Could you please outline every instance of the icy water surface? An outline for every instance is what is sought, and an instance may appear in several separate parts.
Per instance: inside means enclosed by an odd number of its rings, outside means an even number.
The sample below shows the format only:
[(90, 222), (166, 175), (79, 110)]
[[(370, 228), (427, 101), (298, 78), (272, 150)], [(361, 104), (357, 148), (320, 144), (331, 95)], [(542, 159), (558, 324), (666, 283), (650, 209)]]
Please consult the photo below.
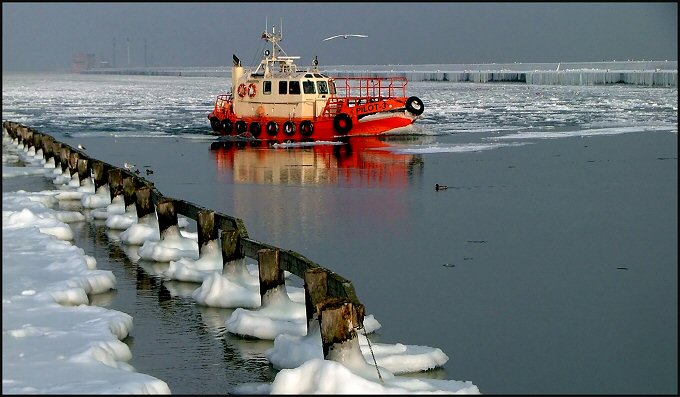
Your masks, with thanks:
[[(351, 280), (367, 311), (382, 323), (376, 341), (440, 347), (451, 359), (443, 368), (427, 375), (444, 379), (470, 380), (486, 394), (592, 393), (597, 394), (677, 393), (677, 89), (619, 86), (549, 86), (428, 82), (409, 83), (409, 93), (423, 99), (426, 113), (413, 127), (389, 138), (352, 140), (349, 144), (267, 148), (215, 147), (207, 118), (216, 95), (226, 91), (227, 79), (203, 78), (4, 73), (3, 78), (3, 119), (21, 122), (73, 145), (84, 143), (90, 156), (118, 165), (129, 162), (155, 170), (148, 177), (163, 194), (242, 218), (252, 238), (296, 251)], [(222, 337), (220, 313), (205, 313), (190, 302), (191, 285), (165, 284), (151, 276), (154, 265), (131, 266), (99, 225), (83, 225), (81, 232), (97, 235), (98, 257), (117, 257), (110, 265), (131, 278), (109, 305), (150, 312), (136, 315), (132, 363), (137, 370), (166, 380), (174, 393), (207, 393), (230, 389), (242, 374), (248, 382), (272, 378), (260, 351)], [(186, 331), (149, 340), (153, 327)], [(171, 382), (171, 375), (183, 379), (190, 373), (197, 380)], [(240, 372), (234, 366), (252, 366), (252, 370)], [(449, 188), (435, 192), (435, 184)]]

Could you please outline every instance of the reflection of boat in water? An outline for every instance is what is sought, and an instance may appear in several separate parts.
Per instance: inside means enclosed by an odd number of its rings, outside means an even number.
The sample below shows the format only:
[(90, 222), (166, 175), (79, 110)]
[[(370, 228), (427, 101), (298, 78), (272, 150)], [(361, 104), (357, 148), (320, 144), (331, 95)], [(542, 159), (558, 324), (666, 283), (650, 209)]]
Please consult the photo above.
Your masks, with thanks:
[(313, 67), (300, 71), (293, 61), (299, 57), (286, 55), (279, 44), (283, 37), (273, 29), (271, 33), (264, 31), (261, 37), (271, 45), (271, 50), (265, 49), (263, 58), (255, 70), (243, 68), (239, 59), (234, 55), (233, 60), (231, 92), (218, 95), (213, 111), (208, 115), (212, 128), (218, 135), (247, 137), (278, 142), (285, 141), (296, 142), (318, 140), (331, 140), (338, 137), (365, 135), (376, 135), (411, 125), (424, 111), (423, 103), (418, 97), (406, 95), (407, 78), (401, 77), (339, 77), (333, 78), (319, 72), (318, 61), (314, 60)]
[[(421, 173), (423, 164), (420, 155), (397, 153), (393, 141), (380, 137), (362, 137), (360, 138), (345, 138), (336, 142), (323, 142), (306, 144), (296, 143), (271, 146), (265, 145), (256, 140), (219, 140), (212, 143), (211, 150), (221, 171), (231, 171), (234, 183), (271, 184), (298, 184), (302, 185), (317, 184), (330, 184), (354, 187), (380, 187), (403, 188), (407, 187), (410, 179), (418, 177)], [(399, 137), (413, 140), (419, 137)]]

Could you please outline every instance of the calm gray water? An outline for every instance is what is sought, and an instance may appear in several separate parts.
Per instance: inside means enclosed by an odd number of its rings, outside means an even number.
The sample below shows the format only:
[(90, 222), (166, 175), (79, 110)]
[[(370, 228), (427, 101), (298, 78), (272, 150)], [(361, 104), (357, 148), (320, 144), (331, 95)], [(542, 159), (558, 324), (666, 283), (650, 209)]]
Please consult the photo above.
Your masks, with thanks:
[[(383, 325), (373, 340), (438, 347), (451, 357), (443, 369), (427, 375), (443, 379), (470, 380), (486, 394), (600, 394), (677, 393), (677, 225), (677, 89), (610, 86), (603, 87), (411, 82), (408, 90), (425, 101), (425, 114), (407, 134), (387, 139), (354, 140), (343, 146), (323, 145), (305, 148), (213, 148), (207, 117), (216, 95), (224, 91), (229, 82), (215, 78), (7, 74), (3, 74), (3, 119), (21, 122), (73, 144), (84, 143), (91, 156), (120, 166), (126, 161), (155, 170), (149, 178), (163, 194), (242, 218), (252, 238), (296, 251), (351, 280), (367, 310)], [(168, 382), (173, 393), (221, 393), (241, 382), (271, 380), (273, 375), (262, 355), (270, 342), (249, 342), (225, 335), (222, 321), (230, 312), (194, 306), (189, 292), (198, 285), (162, 282), (151, 275), (158, 265), (133, 263), (102, 225), (84, 223), (75, 229), (101, 267), (113, 269), (119, 281), (119, 290), (101, 303), (134, 315), (132, 366)], [(435, 183), (447, 185), (448, 189), (435, 192)]]

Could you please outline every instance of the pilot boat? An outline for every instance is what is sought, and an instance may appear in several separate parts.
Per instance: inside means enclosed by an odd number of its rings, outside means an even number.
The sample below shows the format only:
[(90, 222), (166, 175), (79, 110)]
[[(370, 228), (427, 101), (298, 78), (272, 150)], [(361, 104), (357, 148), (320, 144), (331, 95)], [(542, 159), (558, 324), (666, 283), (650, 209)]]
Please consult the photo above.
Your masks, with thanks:
[(408, 80), (404, 77), (332, 77), (319, 71), (317, 58), (304, 71), (294, 63), (300, 56), (288, 56), (280, 45), (283, 35), (272, 26), (272, 32), (264, 31), (260, 37), (272, 46), (263, 50), (263, 57), (256, 68), (244, 68), (237, 56), (233, 55), (231, 91), (217, 96), (213, 111), (208, 116), (213, 131), (218, 135), (275, 142), (333, 141), (338, 138), (379, 135), (413, 124), (424, 111), (424, 104), (417, 96), (407, 96), (406, 91)]

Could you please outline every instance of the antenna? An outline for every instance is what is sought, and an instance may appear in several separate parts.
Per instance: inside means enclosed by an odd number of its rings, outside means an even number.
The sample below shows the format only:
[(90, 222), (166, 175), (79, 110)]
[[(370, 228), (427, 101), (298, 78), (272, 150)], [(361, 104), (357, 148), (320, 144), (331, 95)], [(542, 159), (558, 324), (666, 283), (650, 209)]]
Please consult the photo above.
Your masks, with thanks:
[(281, 42), (283, 38), (283, 33), (282, 35), (283, 30), (282, 29), (283, 19), (281, 16), (280, 23), (280, 32)]

